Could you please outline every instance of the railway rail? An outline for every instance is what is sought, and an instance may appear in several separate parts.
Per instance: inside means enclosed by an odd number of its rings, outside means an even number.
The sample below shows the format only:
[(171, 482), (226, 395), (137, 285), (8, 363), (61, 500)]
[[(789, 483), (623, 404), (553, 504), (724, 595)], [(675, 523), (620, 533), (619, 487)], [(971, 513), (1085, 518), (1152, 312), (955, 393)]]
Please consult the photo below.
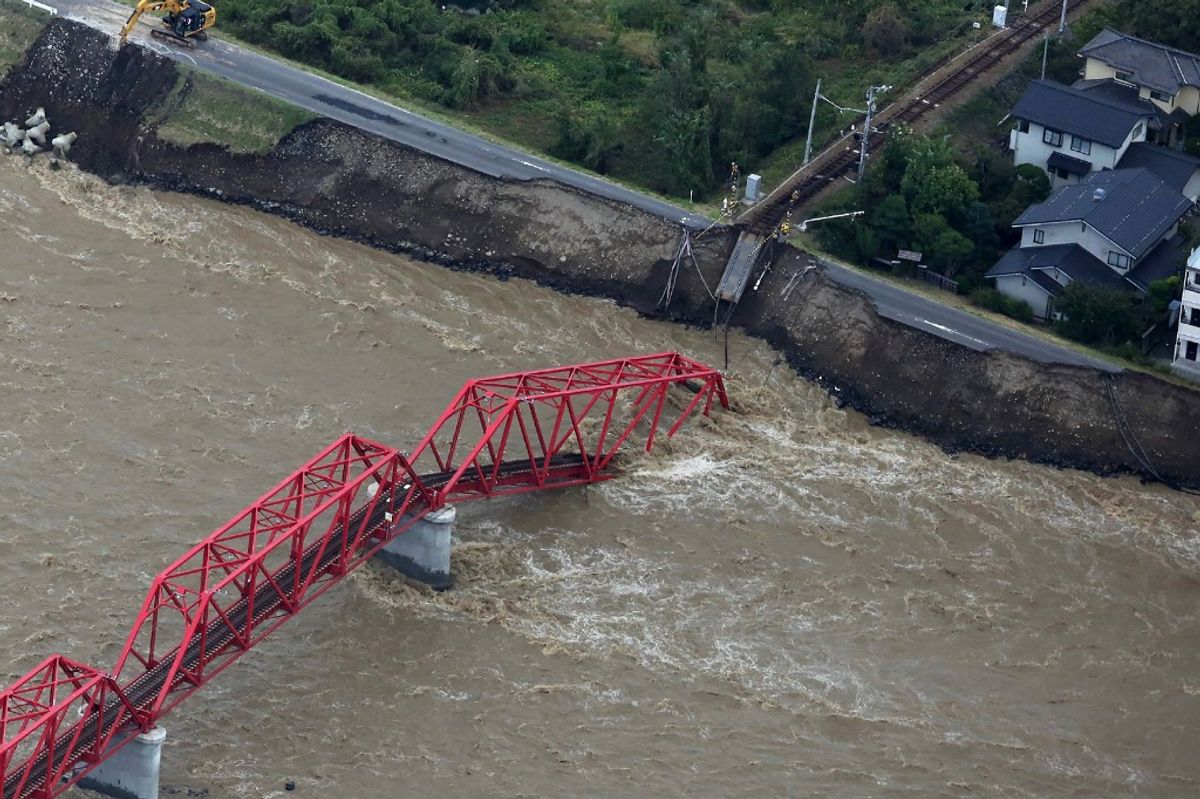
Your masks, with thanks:
[(708, 414), (714, 402), (729, 407), (721, 373), (675, 352), (482, 378), (467, 383), (410, 454), (351, 434), (341, 436), (281, 483), (193, 547), (154, 579), (115, 667), (108, 673), (55, 654), (0, 693), (0, 799), (53, 799), (157, 721), (425, 515), (449, 503), (586, 484), (612, 479), (619, 449), (644, 435), (648, 452), (662, 424), (669, 438), (693, 413)]
[[(1062, 5), (1056, 0), (1048, 0), (1032, 13), (1022, 17), (1010, 27), (994, 35), (965, 54), (950, 57), (939, 65), (931, 77), (932, 83), (927, 90), (918, 89), (874, 115), (869, 140), (870, 149), (877, 151), (886, 141), (888, 127), (900, 124), (912, 125), (944, 102), (956, 96), (982, 74), (1058, 21)], [(792, 209), (804, 206), (832, 182), (848, 172), (859, 161), (854, 132), (842, 136), (806, 165), (792, 175), (760, 202), (745, 212), (739, 220), (750, 232), (762, 235), (774, 234)], [(1092, 0), (1067, 0), (1068, 13), (1075, 11)], [(864, 120), (860, 118), (854, 127), (860, 129)]]

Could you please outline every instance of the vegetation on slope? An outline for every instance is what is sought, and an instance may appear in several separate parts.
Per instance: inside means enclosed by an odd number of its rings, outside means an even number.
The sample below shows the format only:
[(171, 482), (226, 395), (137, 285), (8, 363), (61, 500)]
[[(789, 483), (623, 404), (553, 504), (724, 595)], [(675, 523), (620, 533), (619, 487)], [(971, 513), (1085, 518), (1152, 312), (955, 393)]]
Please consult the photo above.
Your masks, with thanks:
[(185, 146), (200, 142), (208, 142), (224, 145), (234, 152), (263, 153), (275, 146), (281, 138), (298, 125), (313, 119), (314, 115), (297, 107), (223, 80), (180, 66), (180, 75), (173, 89), (159, 104), (153, 115), (158, 137)]
[[(222, 0), (220, 25), (237, 36), (351, 80), (372, 84), (386, 92), (455, 109), (486, 129), (593, 169), (675, 196), (710, 193), (724, 181), (734, 160), (748, 172), (780, 146), (803, 135), (816, 76), (825, 77), (825, 93), (847, 106), (862, 106), (862, 89), (871, 82), (906, 80), (928, 66), (930, 55), (987, 13), (992, 0), (574, 0), (553, 4), (544, 0), (459, 0), (459, 7), (428, 0), (305, 0), (301, 2)], [(818, 119), (825, 130), (839, 125), (835, 112), (824, 107)]]
[(0, 72), (17, 61), (42, 30), (49, 18), (47, 14), (15, 0), (0, 0)]

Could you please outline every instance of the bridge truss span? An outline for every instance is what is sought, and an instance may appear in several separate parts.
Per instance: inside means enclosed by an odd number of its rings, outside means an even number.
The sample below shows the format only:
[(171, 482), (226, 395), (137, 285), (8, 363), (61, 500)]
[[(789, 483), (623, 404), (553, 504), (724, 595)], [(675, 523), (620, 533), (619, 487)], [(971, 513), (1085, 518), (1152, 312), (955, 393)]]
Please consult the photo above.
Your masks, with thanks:
[(695, 413), (709, 414), (714, 402), (730, 407), (721, 373), (674, 352), (469, 380), (408, 457), (395, 448), (352, 434), (343, 435), (257, 500), (182, 555), (153, 580), (113, 671), (104, 672), (60, 655), (51, 656), (0, 693), (0, 799), (48, 799), (59, 795), (226, 668), (424, 516), (448, 503), (590, 483), (612, 478), (615, 455), (624, 446), (643, 439), (649, 452), (662, 425), (670, 437)]
[(630, 439), (644, 436), (646, 452), (651, 449), (667, 409), (672, 387), (687, 386), (692, 396), (681, 404), (666, 433), (671, 437), (698, 408), (707, 416), (715, 400), (728, 409), (728, 399), (720, 372), (674, 352), (479, 379), (467, 382), (411, 454), (414, 465), (451, 476), (437, 491), (438, 504), (594, 482), (610, 478), (613, 458)]

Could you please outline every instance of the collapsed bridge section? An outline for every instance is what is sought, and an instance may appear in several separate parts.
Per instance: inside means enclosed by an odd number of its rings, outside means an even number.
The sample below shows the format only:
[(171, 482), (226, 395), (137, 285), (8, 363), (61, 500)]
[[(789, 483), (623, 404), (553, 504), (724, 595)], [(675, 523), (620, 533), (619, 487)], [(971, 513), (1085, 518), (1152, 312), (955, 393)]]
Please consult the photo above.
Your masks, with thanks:
[[(0, 692), (0, 799), (47, 799), (58, 796), (139, 736), (153, 729), (162, 717), (395, 538), (449, 503), (591, 483), (613, 478), (614, 457), (635, 439), (650, 451), (663, 424), (669, 437), (696, 411), (708, 415), (714, 402), (730, 407), (720, 372), (677, 353), (660, 354), (469, 380), (410, 454), (352, 434), (343, 435), (154, 578), (114, 669), (109, 673), (56, 654)], [(686, 386), (679, 401), (667, 402), (672, 389)]]

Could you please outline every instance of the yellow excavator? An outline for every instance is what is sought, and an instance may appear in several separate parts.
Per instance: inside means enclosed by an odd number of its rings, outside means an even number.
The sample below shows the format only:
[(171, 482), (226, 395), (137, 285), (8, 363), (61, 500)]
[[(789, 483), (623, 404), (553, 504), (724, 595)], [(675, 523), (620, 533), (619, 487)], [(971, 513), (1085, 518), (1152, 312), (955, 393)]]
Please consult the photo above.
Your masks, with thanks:
[(197, 41), (205, 41), (208, 37), (207, 30), (216, 23), (216, 11), (213, 6), (200, 0), (139, 0), (138, 4), (121, 30), (119, 44), (123, 45), (137, 23), (142, 14), (163, 11), (167, 12), (162, 19), (163, 27), (152, 29), (151, 34), (155, 37), (172, 41), (187, 47), (195, 47)]

